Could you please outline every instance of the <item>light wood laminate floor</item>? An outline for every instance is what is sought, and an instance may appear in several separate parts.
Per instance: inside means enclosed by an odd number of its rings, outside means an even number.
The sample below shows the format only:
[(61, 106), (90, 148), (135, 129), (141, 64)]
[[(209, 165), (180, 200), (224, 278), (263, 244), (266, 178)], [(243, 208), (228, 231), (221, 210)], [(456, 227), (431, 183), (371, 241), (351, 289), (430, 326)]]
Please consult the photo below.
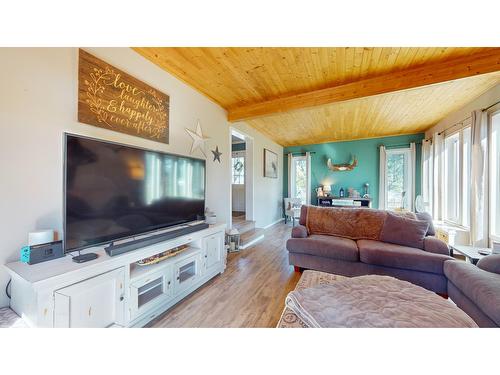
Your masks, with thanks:
[(224, 273), (217, 276), (185, 299), (148, 324), (149, 327), (275, 327), (283, 310), (285, 297), (294, 288), (300, 277), (299, 273), (294, 272), (293, 267), (288, 265), (288, 258), (285, 246), (286, 241), (290, 236), (291, 226), (279, 223), (265, 231), (265, 239), (253, 246), (238, 253), (228, 254), (227, 267)]

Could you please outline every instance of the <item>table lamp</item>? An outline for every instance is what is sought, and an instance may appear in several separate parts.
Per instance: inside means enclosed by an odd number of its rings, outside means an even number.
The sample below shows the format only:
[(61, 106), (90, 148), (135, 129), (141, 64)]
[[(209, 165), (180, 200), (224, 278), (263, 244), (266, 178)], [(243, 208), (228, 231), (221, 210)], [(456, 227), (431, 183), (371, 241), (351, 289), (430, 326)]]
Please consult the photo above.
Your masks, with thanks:
[(330, 196), (331, 190), (331, 185), (324, 185), (323, 188), (323, 192), (324, 192), (326, 196)]

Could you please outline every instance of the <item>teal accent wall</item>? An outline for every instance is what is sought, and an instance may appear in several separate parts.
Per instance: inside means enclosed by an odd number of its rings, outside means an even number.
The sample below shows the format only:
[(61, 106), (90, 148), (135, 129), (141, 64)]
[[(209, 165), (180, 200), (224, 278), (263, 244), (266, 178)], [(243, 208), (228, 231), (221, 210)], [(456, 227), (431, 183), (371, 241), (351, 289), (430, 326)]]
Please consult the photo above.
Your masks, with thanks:
[[(287, 154), (291, 152), (296, 153), (315, 152), (311, 157), (311, 204), (316, 204), (315, 189), (321, 185), (332, 184), (332, 193), (337, 197), (342, 186), (346, 190), (351, 187), (357, 190), (363, 195), (365, 182), (370, 184), (369, 192), (372, 198), (372, 208), (378, 208), (379, 162), (379, 146), (384, 145), (388, 148), (407, 147), (411, 141), (416, 143), (416, 194), (421, 194), (421, 143), (424, 138), (424, 133), (419, 134), (387, 137), (359, 140), (288, 147), (284, 148), (284, 197), (288, 197), (288, 167)], [(354, 170), (333, 172), (328, 169), (327, 164), (328, 158), (332, 158), (332, 162), (336, 164), (349, 162), (355, 154), (358, 160), (358, 165)]]

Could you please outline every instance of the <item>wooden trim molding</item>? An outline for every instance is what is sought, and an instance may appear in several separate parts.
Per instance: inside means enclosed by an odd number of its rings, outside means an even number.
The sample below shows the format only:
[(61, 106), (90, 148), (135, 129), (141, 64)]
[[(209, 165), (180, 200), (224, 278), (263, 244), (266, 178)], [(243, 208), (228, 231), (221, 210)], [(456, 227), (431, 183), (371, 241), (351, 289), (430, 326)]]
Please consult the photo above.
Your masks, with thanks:
[(485, 74), (500, 71), (500, 48), (491, 48), (490, 50), (446, 61), (417, 67), (381, 75), (366, 79), (313, 91), (282, 97), (234, 108), (228, 110), (228, 120), (232, 122), (251, 119), (300, 109), (312, 107), (398, 91), (406, 90), (445, 82)]

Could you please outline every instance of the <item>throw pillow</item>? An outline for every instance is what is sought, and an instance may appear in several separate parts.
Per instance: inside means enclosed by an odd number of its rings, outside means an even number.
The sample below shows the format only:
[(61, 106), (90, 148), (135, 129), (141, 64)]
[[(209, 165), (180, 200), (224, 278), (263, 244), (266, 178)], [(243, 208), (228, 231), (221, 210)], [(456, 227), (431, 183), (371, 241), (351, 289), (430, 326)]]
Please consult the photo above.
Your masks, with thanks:
[(420, 213), (416, 213), (416, 217), (418, 221), (419, 220), (427, 222), (429, 225), (428, 231), (427, 232), (427, 236), (435, 236), (436, 233), (434, 228), (432, 216), (428, 213), (426, 212), (422, 212)]
[(387, 211), (387, 216), (384, 222), (380, 236), (381, 241), (415, 248), (424, 249), (424, 239), (428, 230), (429, 225), (426, 221), (415, 220), (388, 212)]
[(477, 262), (477, 267), (485, 271), (493, 273), (500, 274), (500, 255), (498, 254), (493, 254), (485, 257), (479, 260), (478, 264)]

